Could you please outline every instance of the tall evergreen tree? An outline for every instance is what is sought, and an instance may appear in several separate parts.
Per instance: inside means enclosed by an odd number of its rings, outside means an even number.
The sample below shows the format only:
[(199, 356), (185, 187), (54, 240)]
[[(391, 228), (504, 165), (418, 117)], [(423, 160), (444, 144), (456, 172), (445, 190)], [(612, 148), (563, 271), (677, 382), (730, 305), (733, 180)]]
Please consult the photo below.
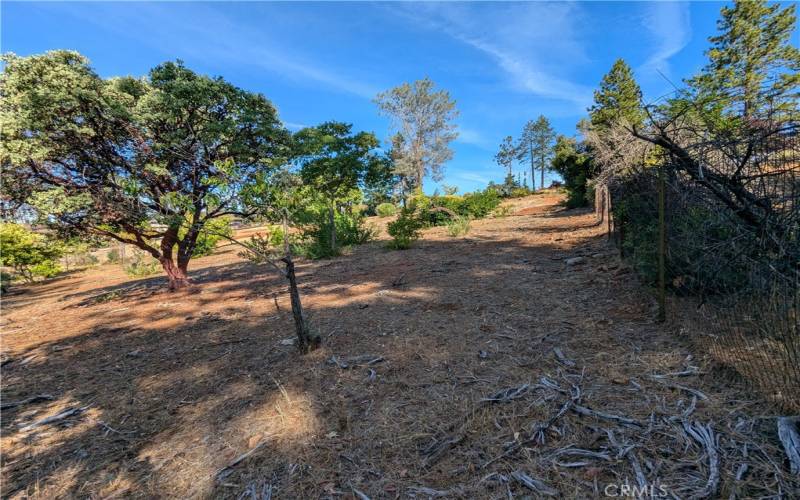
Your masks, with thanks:
[(513, 162), (517, 154), (517, 149), (513, 142), (512, 136), (505, 137), (500, 145), (499, 149), (494, 158), (496, 162), (505, 169), (507, 177), (512, 175), (512, 170)]
[(544, 178), (545, 172), (548, 168), (553, 152), (554, 143), (556, 135), (548, 119), (541, 114), (536, 121), (529, 121), (524, 128), (519, 142), (517, 147), (518, 151), (518, 158), (520, 161), (529, 160), (531, 165), (532, 183), (532, 189), (535, 190), (535, 166), (538, 165), (541, 175), (541, 181), (540, 186), (544, 189)]
[(721, 9), (721, 17), (717, 23), (719, 34), (709, 38), (712, 48), (707, 51), (709, 62), (700, 75), (689, 82), (700, 95), (713, 100), (746, 118), (758, 117), (770, 109), (796, 112), (800, 77), (800, 50), (791, 43), (791, 37), (796, 21), (796, 4), (781, 8), (780, 3), (769, 4), (764, 0), (736, 0), (732, 7), (726, 6)]
[(594, 93), (594, 104), (588, 109), (592, 126), (601, 131), (606, 130), (615, 122), (622, 119), (635, 126), (640, 125), (644, 119), (644, 114), (641, 101), (642, 97), (642, 92), (635, 80), (631, 69), (623, 59), (618, 59), (613, 65), (610, 71), (603, 78), (599, 87)]

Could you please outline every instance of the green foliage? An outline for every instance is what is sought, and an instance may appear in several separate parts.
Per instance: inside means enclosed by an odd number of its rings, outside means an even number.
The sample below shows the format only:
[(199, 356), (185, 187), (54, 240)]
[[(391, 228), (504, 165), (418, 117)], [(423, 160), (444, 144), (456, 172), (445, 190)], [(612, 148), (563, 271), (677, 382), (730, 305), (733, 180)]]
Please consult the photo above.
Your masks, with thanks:
[[(198, 236), (192, 254), (193, 257), (198, 257), (211, 255), (214, 251), (218, 242), (225, 236), (231, 237), (233, 232), (230, 226), (229, 218), (223, 217), (209, 220), (205, 225), (203, 229)], [(183, 237), (183, 233), (188, 229), (186, 225), (181, 228), (180, 236)]]
[(474, 219), (483, 218), (491, 214), (501, 201), (500, 196), (495, 188), (489, 187), (484, 190), (466, 194), (462, 196), (428, 196), (417, 190), (413, 197), (409, 198), (409, 205), (413, 205), (417, 218), (426, 226), (432, 226), (447, 225), (453, 218), (453, 214), (457, 217), (468, 217)]
[(512, 212), (512, 207), (507, 205), (500, 205), (494, 210), (493, 215), (496, 218), (503, 218), (509, 216)]
[[(102, 79), (79, 53), (61, 50), (25, 57), (5, 54), (0, 84), (0, 150), (4, 177), (13, 179), (15, 202), (28, 203), (46, 217), (41, 220), (67, 236), (112, 235), (153, 254), (162, 251), (153, 241), (175, 240), (179, 255), (189, 253), (206, 222), (238, 207), (240, 195), (288, 156), (289, 135), (279, 122), (275, 108), (264, 96), (239, 89), (222, 79), (199, 75), (179, 63), (167, 62), (152, 69), (147, 77)], [(191, 230), (177, 236), (186, 214), (191, 214)]]
[(527, 196), (533, 193), (526, 187), (514, 187), (511, 191), (509, 195), (510, 198), (518, 198)]
[(159, 273), (161, 268), (160, 263), (153, 258), (153, 257), (142, 252), (134, 252), (134, 253), (129, 261), (125, 266), (125, 272), (132, 277), (146, 277), (155, 275)]
[(536, 121), (528, 121), (524, 127), (516, 149), (517, 153), (517, 159), (521, 161), (528, 160), (530, 163), (531, 172), (532, 190), (535, 190), (535, 167), (539, 168), (541, 177), (540, 184), (540, 189), (544, 189), (544, 178), (545, 172), (549, 167), (549, 161), (553, 153), (553, 145), (556, 135), (548, 119), (541, 114)]
[(117, 264), (121, 262), (121, 258), (120, 251), (115, 248), (111, 248), (106, 254), (106, 259), (107, 263), (113, 264)]
[(737, 0), (732, 7), (726, 5), (721, 8), (721, 19), (717, 22), (719, 34), (710, 38), (713, 47), (707, 51), (709, 62), (700, 75), (689, 81), (698, 95), (699, 101), (724, 109), (728, 109), (742, 116), (755, 117), (769, 111), (797, 112), (797, 87), (800, 83), (800, 50), (791, 38), (796, 22), (796, 5), (789, 5), (782, 9), (780, 3), (768, 3), (764, 0)]
[(45, 278), (50, 278), (55, 276), (59, 274), (62, 270), (59, 264), (52, 260), (46, 260), (34, 265), (30, 267), (30, 272), (33, 276)]
[(496, 163), (506, 170), (507, 176), (513, 179), (512, 169), (514, 160), (519, 156), (518, 146), (515, 145), (512, 136), (506, 136), (500, 144), (499, 149), (494, 158)]
[(556, 146), (556, 152), (552, 164), (553, 170), (560, 174), (564, 181), (564, 187), (567, 192), (567, 198), (566, 205), (570, 208), (585, 206), (590, 201), (587, 182), (595, 172), (590, 155), (585, 152), (585, 147), (574, 139), (559, 135)]
[(590, 118), (592, 126), (601, 132), (607, 130), (615, 123), (620, 120), (624, 120), (631, 125), (642, 125), (645, 115), (642, 106), (642, 92), (633, 75), (633, 71), (623, 59), (617, 59), (609, 72), (602, 79), (599, 89), (594, 92), (594, 103), (589, 109)]
[(12, 223), (0, 223), (0, 265), (13, 268), (16, 274), (31, 283), (35, 277), (50, 277), (59, 272), (58, 260), (63, 254), (63, 248), (60, 243), (49, 239), (20, 225)]
[(463, 198), (462, 207), (457, 212), (463, 216), (469, 216), (476, 219), (486, 217), (499, 205), (501, 201), (500, 197), (496, 191), (492, 189), (487, 189), (483, 191), (466, 194)]
[(465, 235), (469, 232), (470, 228), (470, 218), (466, 216), (458, 216), (450, 221), (447, 225), (447, 231), (449, 235), (453, 237), (457, 237)]
[(379, 217), (388, 217), (397, 214), (397, 208), (394, 204), (388, 203), (380, 203), (376, 208), (376, 212)]
[(380, 111), (391, 118), (396, 131), (392, 139), (392, 151), (391, 155), (394, 165), (394, 173), (402, 179), (402, 192), (408, 187), (421, 189), (424, 176), (429, 175), (436, 181), (441, 180), (445, 163), (452, 158), (453, 153), (448, 144), (458, 137), (454, 122), (458, 115), (455, 104), (446, 90), (435, 90), (435, 83), (427, 77), (410, 83), (406, 83), (378, 95), (375, 100)]
[(303, 226), (302, 231), (301, 242), (296, 247), (297, 252), (310, 259), (317, 259), (333, 257), (341, 254), (343, 248), (366, 243), (375, 237), (375, 229), (365, 226), (365, 220), (362, 215), (348, 212), (337, 212), (334, 216), (337, 243), (334, 250), (331, 244), (331, 230), (329, 218), (325, 211), (319, 211), (314, 214), (310, 223)]
[(408, 249), (420, 236), (420, 232), (424, 225), (418, 214), (415, 206), (411, 203), (401, 209), (399, 217), (388, 224), (388, 233), (393, 238), (389, 245), (391, 249)]

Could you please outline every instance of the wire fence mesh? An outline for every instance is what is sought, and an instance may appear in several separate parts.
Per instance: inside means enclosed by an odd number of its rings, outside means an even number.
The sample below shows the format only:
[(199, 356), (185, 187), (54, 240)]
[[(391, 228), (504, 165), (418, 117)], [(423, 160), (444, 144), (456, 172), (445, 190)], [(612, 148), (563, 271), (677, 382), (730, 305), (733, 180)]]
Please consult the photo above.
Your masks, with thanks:
[[(660, 147), (650, 151), (639, 165), (616, 177), (597, 190), (596, 211), (609, 215), (609, 236), (644, 281), (657, 286), (659, 267), (659, 172), (664, 174), (666, 243), (664, 271), (667, 291), (674, 297), (672, 314), (699, 315), (707, 330), (692, 337), (718, 361), (735, 369), (767, 399), (788, 410), (800, 410), (800, 295), (800, 151), (799, 122), (783, 123), (776, 127), (759, 124), (738, 138), (684, 141), (680, 149), (690, 157), (676, 157), (675, 152)], [(695, 170), (685, 168), (689, 161)]]

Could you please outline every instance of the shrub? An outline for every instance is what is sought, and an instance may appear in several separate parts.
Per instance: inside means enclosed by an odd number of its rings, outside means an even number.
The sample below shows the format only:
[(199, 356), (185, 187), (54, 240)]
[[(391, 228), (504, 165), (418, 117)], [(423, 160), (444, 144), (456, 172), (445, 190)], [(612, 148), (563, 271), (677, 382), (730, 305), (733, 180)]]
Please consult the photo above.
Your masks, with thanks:
[(470, 226), (470, 218), (466, 216), (460, 216), (448, 222), (447, 228), (448, 234), (453, 237), (465, 235), (469, 232)]
[(511, 190), (509, 197), (514, 198), (524, 197), (529, 195), (532, 193), (531, 190), (526, 187), (516, 187)]
[(470, 193), (464, 196), (463, 204), (463, 208), (460, 212), (461, 215), (467, 215), (476, 218), (483, 218), (490, 214), (501, 202), (500, 196), (495, 189), (487, 189), (480, 192)]
[(364, 218), (361, 214), (345, 213), (338, 213), (333, 217), (336, 230), (336, 249), (331, 249), (331, 231), (329, 217), (327, 213), (320, 211), (313, 215), (312, 222), (304, 227), (302, 233), (302, 243), (297, 246), (298, 253), (308, 258), (316, 259), (333, 257), (340, 254), (342, 248), (365, 243), (375, 237), (375, 229), (364, 226)]
[(111, 249), (107, 252), (106, 257), (107, 263), (114, 264), (120, 263), (121, 261), (121, 256), (119, 251), (115, 248)]
[(125, 272), (132, 277), (145, 277), (154, 275), (159, 273), (161, 269), (161, 264), (150, 256), (143, 253), (136, 252), (130, 261), (125, 267)]
[(413, 204), (408, 204), (410, 205), (401, 209), (399, 217), (394, 221), (388, 224), (388, 232), (393, 238), (389, 245), (393, 249), (408, 249), (420, 236), (420, 231), (423, 225)]
[(509, 216), (513, 210), (511, 206), (505, 205), (501, 205), (496, 208), (493, 213), (493, 216), (497, 218), (503, 218)]
[(12, 267), (17, 275), (23, 277), (26, 281), (31, 282), (37, 277), (50, 277), (60, 271), (57, 261), (63, 254), (63, 247), (59, 243), (49, 240), (45, 236), (35, 233), (20, 225), (12, 223), (1, 223), (0, 228), (0, 265)]
[(13, 276), (9, 273), (4, 272), (0, 271), (0, 293), (7, 293), (10, 285), (13, 280)]
[(397, 214), (397, 207), (390, 203), (382, 203), (376, 206), (376, 212), (379, 217), (388, 217)]
[(44, 278), (50, 278), (55, 276), (59, 274), (62, 270), (60, 266), (54, 261), (50, 260), (46, 260), (35, 265), (31, 266), (30, 271), (33, 276)]

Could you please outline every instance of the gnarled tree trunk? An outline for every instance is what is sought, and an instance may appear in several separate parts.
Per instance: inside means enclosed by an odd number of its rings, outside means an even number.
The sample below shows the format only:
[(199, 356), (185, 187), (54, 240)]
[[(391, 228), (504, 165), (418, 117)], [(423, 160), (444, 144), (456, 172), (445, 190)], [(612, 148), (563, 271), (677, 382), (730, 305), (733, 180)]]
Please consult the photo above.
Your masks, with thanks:
[(171, 257), (161, 256), (159, 260), (169, 280), (169, 288), (172, 292), (189, 286), (191, 282), (187, 274), (187, 268), (186, 263), (182, 266), (173, 262)]
[(170, 227), (163, 237), (160, 244), (161, 255), (157, 257), (169, 280), (169, 287), (170, 291), (176, 291), (184, 288), (192, 284), (187, 274), (188, 264), (191, 254), (190, 242), (185, 238), (180, 243), (177, 262), (173, 261), (173, 249), (178, 241), (178, 235), (179, 227)]

